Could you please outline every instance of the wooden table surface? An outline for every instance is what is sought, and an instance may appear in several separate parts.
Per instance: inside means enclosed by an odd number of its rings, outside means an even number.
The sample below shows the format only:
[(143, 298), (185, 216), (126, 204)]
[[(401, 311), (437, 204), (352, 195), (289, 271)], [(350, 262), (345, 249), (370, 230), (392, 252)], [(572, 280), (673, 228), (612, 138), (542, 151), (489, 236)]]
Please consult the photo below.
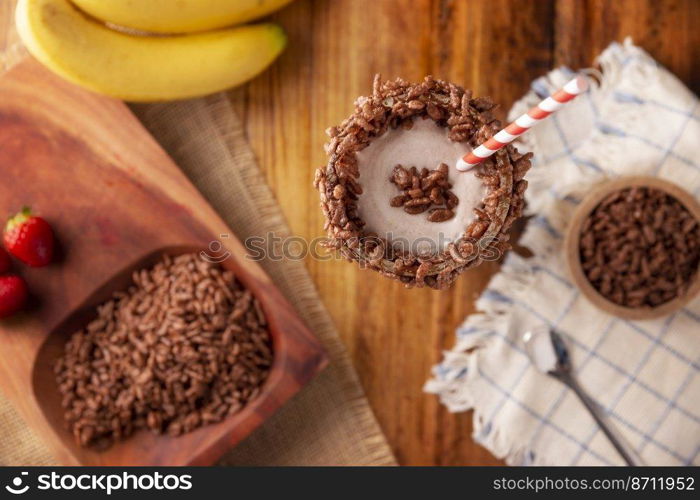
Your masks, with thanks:
[[(351, 112), (353, 99), (370, 91), (373, 74), (419, 81), (428, 73), (473, 89), (476, 95), (491, 95), (504, 111), (527, 91), (530, 81), (556, 66), (587, 67), (609, 43), (629, 36), (698, 93), (700, 89), (700, 0), (298, 0), (272, 17), (286, 28), (291, 44), (273, 68), (246, 86), (231, 92), (232, 101), (246, 123), (247, 131), (258, 160), (294, 232), (309, 240), (323, 235), (318, 196), (312, 187), (313, 170), (327, 161), (323, 149), (325, 128), (338, 123)], [(340, 260), (321, 262), (307, 258), (306, 263), (354, 361), (374, 411), (401, 465), (486, 465), (502, 463), (471, 439), (471, 413), (449, 414), (434, 396), (421, 392), (431, 367), (453, 343), (455, 327), (474, 310), (474, 301), (499, 266), (488, 262), (462, 276), (451, 290), (440, 292), (424, 289), (407, 290), (399, 284)]]

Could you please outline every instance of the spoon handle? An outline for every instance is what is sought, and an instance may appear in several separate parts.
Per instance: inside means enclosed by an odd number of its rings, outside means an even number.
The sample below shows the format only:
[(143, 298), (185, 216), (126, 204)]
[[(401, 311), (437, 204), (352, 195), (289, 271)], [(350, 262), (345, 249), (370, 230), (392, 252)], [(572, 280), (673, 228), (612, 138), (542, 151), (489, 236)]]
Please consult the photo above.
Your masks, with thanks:
[(573, 390), (588, 410), (600, 428), (610, 441), (627, 465), (632, 466), (636, 465), (635, 461), (620, 440), (610, 428), (607, 423), (605, 418), (602, 414), (601, 410), (597, 403), (591, 399), (578, 383), (575, 378), (568, 373), (556, 374), (556, 377)]

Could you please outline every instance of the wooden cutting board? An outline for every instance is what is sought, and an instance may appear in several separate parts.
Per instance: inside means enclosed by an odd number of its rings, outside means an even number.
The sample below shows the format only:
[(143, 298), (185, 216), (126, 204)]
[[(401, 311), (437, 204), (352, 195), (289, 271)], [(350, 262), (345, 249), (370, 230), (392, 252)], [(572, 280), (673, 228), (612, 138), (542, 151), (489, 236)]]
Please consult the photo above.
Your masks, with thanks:
[(26, 279), (33, 296), (29, 310), (0, 323), (0, 389), (15, 404), (34, 431), (51, 447), (61, 464), (108, 465), (208, 465), (259, 425), (315, 375), (327, 362), (322, 348), (256, 262), (245, 259), (245, 248), (233, 237), (222, 240), (231, 256), (224, 263), (261, 301), (270, 322), (275, 349), (275, 364), (261, 396), (236, 416), (175, 439), (144, 432), (101, 453), (78, 447), (65, 429), (51, 366), (71, 331), (89, 318), (94, 306), (125, 285), (130, 270), (144, 266), (165, 250), (169, 253), (205, 249), (223, 234), (233, 234), (122, 102), (91, 93), (61, 80), (29, 57), (0, 78), (0, 217), (8, 216), (27, 204), (52, 224), (59, 240), (59, 259), (47, 268), (31, 269), (16, 263), (14, 269)]

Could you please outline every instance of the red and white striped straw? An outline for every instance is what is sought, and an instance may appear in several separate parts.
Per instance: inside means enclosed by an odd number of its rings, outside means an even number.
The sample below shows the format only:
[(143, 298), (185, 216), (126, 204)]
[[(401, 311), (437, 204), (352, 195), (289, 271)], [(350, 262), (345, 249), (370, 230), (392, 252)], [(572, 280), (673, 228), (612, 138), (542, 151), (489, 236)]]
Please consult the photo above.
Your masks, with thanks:
[(479, 146), (458, 160), (456, 170), (465, 171), (475, 166), (514, 140), (528, 130), (534, 125), (547, 117), (580, 94), (586, 91), (588, 84), (587, 80), (582, 76), (577, 76), (551, 95)]

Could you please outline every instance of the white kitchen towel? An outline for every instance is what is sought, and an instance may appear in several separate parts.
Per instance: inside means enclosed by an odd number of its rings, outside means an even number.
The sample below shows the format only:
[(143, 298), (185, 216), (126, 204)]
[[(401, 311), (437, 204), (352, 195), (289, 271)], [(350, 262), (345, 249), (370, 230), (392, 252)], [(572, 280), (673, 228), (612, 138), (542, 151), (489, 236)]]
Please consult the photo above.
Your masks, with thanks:
[[(425, 391), (438, 394), (451, 411), (474, 410), (474, 438), (508, 463), (518, 465), (615, 465), (623, 462), (576, 397), (559, 382), (536, 371), (524, 353), (521, 335), (530, 327), (543, 324), (562, 332), (570, 348), (575, 374), (586, 391), (603, 407), (613, 425), (647, 465), (700, 465), (700, 299), (674, 315), (657, 320), (629, 321), (618, 319), (596, 309), (573, 285), (565, 263), (562, 238), (573, 210), (591, 187), (607, 178), (633, 174), (657, 175), (680, 185), (697, 197), (700, 193), (700, 110), (697, 97), (664, 68), (628, 40), (623, 44), (614, 43), (599, 56), (600, 84), (524, 135), (522, 149), (534, 152), (536, 161), (528, 177), (530, 184), (527, 195), (531, 219), (520, 243), (534, 252), (534, 257), (525, 259), (511, 252), (477, 303), (479, 314), (469, 316), (457, 332), (457, 344), (434, 369)], [(533, 82), (530, 92), (511, 109), (512, 119), (568, 80), (574, 72), (562, 67)]]

